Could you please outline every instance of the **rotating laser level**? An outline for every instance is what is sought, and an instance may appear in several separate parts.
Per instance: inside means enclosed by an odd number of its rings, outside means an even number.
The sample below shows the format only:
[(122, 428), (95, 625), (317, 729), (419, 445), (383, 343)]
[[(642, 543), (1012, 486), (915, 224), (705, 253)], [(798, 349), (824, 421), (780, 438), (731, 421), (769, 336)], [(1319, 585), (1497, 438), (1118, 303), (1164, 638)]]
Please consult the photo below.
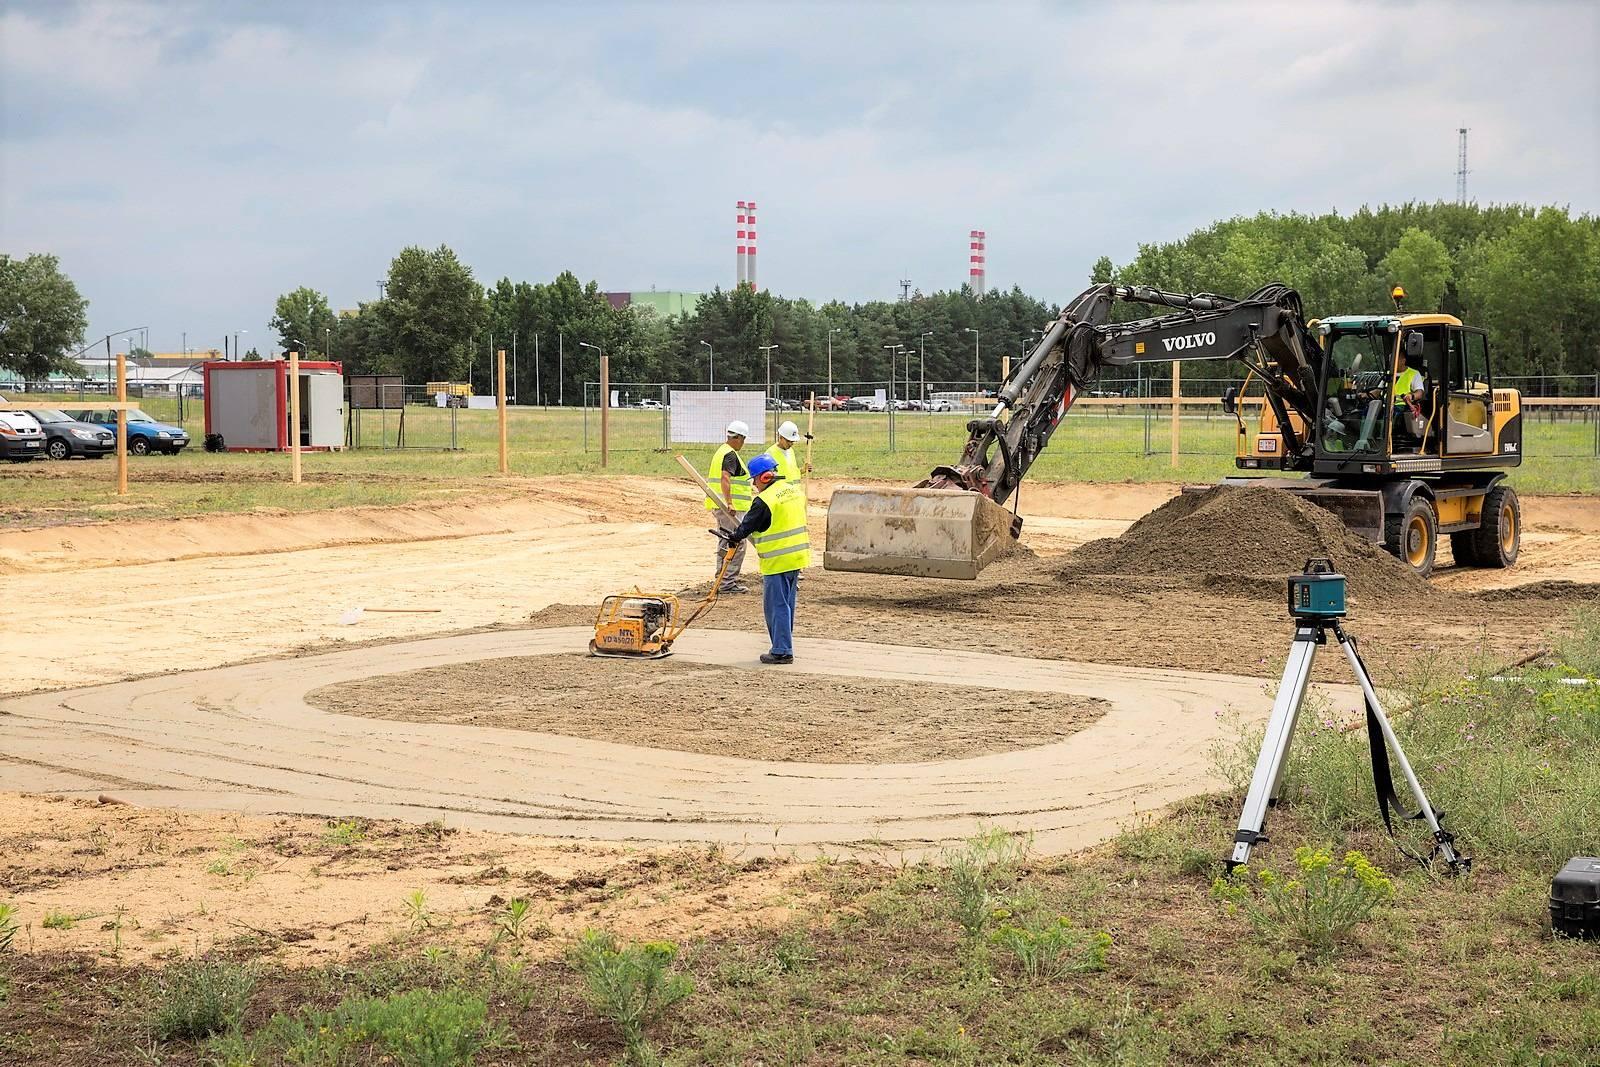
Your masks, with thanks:
[[(1331, 560), (1324, 558), (1307, 559), (1303, 572), (1287, 579), (1288, 610), (1296, 629), (1272, 711), (1270, 715), (1227, 866), (1230, 870), (1248, 862), (1252, 847), (1267, 840), (1264, 830), (1267, 811), (1278, 799), (1292, 737), (1305, 696), (1316, 651), (1327, 642), (1330, 631), (1343, 650), (1363, 693), (1374, 781), (1381, 815), (1391, 837), (1395, 837), (1391, 811), (1405, 819), (1425, 821), (1432, 832), (1435, 847), (1426, 859), (1396, 845), (1426, 868), (1435, 856), (1443, 858), (1451, 874), (1468, 870), (1472, 861), (1457, 854), (1452, 834), (1441, 826), (1442, 813), (1432, 807), (1383, 710), (1370, 675), (1359, 654), (1354, 636), (1345, 632), (1340, 621), (1347, 613), (1345, 576), (1336, 572)], [(1408, 816), (1401, 807), (1394, 788), (1389, 758), (1390, 749), (1420, 810)]]

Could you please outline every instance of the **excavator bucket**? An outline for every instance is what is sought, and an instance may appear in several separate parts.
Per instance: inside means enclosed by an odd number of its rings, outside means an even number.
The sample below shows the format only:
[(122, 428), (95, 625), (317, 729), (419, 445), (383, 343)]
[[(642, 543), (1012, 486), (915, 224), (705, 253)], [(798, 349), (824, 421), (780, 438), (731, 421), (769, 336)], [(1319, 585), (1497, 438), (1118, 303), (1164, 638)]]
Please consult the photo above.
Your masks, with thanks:
[(965, 490), (922, 488), (873, 488), (845, 486), (834, 491), (827, 511), (825, 569), (949, 579), (974, 579), (987, 565), (1010, 550), (1016, 538), (1012, 513), (981, 494)]

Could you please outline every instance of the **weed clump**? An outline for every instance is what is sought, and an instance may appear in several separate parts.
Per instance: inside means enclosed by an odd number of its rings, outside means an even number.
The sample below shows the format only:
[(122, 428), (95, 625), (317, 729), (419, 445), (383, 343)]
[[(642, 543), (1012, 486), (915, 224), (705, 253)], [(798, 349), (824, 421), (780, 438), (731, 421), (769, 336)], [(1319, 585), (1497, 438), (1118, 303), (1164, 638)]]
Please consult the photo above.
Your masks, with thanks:
[(670, 970), (678, 949), (670, 942), (658, 941), (621, 947), (610, 933), (588, 930), (571, 952), (571, 962), (586, 981), (590, 1002), (616, 1026), (624, 1042), (628, 1062), (640, 1065), (659, 1063), (659, 1055), (645, 1037), (646, 1028), (673, 1005), (693, 992), (693, 982), (687, 977)]
[(1267, 867), (1257, 872), (1254, 883), (1243, 865), (1214, 881), (1212, 893), (1232, 911), (1245, 913), (1260, 938), (1271, 943), (1296, 945), (1313, 958), (1329, 957), (1354, 928), (1393, 898), (1392, 882), (1358, 851), (1347, 851), (1341, 864), (1335, 867), (1331, 851), (1302, 846), (1295, 851), (1297, 874), (1283, 877)]
[(972, 836), (959, 848), (944, 851), (943, 856), (946, 885), (951, 897), (954, 918), (969, 939), (979, 939), (995, 918), (1003, 900), (1003, 888), (1012, 881), (1030, 846), (1027, 838), (1019, 838), (997, 828)]
[(14, 918), (15, 912), (14, 905), (0, 903), (0, 953), (8, 952), (11, 948), (18, 928)]
[[(376, 1062), (396, 1063), (404, 1067), (468, 1067), (482, 1049), (498, 1040), (499, 1031), (488, 1024), (485, 1000), (458, 990), (416, 989), (384, 997), (348, 998), (328, 1012), (305, 1008), (296, 1014), (278, 1013), (254, 1035), (231, 1032), (211, 1042), (211, 1062), (237, 1067), (264, 1062), (316, 1065)], [(362, 1058), (363, 1050), (374, 1055)]]
[(227, 1029), (236, 1028), (247, 1006), (255, 984), (255, 974), (251, 969), (232, 962), (195, 960), (172, 965), (154, 980), (149, 991), (152, 1001), (147, 1028), (159, 1040), (203, 1038)]
[(1014, 918), (1007, 916), (990, 935), (991, 942), (1015, 956), (1024, 975), (1033, 980), (1052, 980), (1068, 974), (1102, 971), (1113, 939), (1107, 931), (1090, 931), (1076, 926), (1064, 915), (1047, 920), (1028, 916)]

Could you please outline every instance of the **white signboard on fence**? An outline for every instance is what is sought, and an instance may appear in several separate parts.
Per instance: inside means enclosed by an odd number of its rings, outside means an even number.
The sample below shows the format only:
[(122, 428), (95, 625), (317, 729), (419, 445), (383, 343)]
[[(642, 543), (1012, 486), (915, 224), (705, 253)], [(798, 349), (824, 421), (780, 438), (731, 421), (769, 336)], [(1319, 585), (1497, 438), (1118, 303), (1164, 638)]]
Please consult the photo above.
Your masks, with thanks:
[(765, 444), (765, 394), (759, 391), (672, 390), (670, 394), (670, 440), (675, 443), (694, 443), (719, 444), (726, 440), (726, 427), (734, 420), (744, 421), (751, 430), (747, 441)]

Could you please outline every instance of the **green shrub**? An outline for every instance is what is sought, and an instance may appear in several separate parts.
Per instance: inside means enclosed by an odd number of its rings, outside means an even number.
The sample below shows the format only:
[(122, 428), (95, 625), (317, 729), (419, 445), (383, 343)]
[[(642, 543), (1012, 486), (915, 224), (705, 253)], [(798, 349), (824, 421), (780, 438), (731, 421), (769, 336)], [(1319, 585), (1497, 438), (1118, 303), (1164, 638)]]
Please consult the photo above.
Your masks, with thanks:
[(0, 903), (0, 953), (8, 952), (11, 948), (18, 928), (14, 918), (16, 908), (11, 904)]
[(153, 1000), (149, 1016), (149, 1029), (158, 1040), (202, 1038), (237, 1025), (246, 1008), (255, 983), (255, 973), (248, 968), (231, 962), (194, 960), (171, 965), (154, 979), (148, 991)]
[(997, 828), (971, 837), (958, 849), (946, 850), (942, 857), (946, 886), (951, 895), (954, 918), (969, 938), (979, 938), (995, 917), (995, 913), (1002, 903), (1001, 889), (1015, 876), (1017, 867), (1026, 856), (1030, 842)]
[(571, 952), (572, 963), (586, 981), (590, 1002), (617, 1027), (626, 1047), (629, 1062), (640, 1064), (659, 1063), (659, 1057), (644, 1035), (646, 1028), (674, 1004), (688, 996), (694, 988), (690, 978), (670, 971), (678, 950), (672, 943), (659, 941), (621, 947), (610, 933), (588, 930)]
[(1029, 978), (1050, 980), (1068, 974), (1103, 970), (1112, 938), (1106, 931), (1090, 931), (1077, 927), (1064, 915), (1050, 920), (1006, 917), (990, 935), (991, 942), (1016, 956), (1023, 973)]
[(1335, 867), (1331, 852), (1302, 846), (1295, 851), (1297, 876), (1283, 878), (1270, 869), (1260, 869), (1252, 883), (1247, 867), (1240, 867), (1213, 882), (1213, 895), (1232, 910), (1244, 912), (1259, 935), (1268, 942), (1300, 945), (1312, 957), (1329, 956), (1357, 925), (1371, 916), (1378, 907), (1393, 899), (1392, 883), (1358, 851), (1346, 852), (1343, 863)]

